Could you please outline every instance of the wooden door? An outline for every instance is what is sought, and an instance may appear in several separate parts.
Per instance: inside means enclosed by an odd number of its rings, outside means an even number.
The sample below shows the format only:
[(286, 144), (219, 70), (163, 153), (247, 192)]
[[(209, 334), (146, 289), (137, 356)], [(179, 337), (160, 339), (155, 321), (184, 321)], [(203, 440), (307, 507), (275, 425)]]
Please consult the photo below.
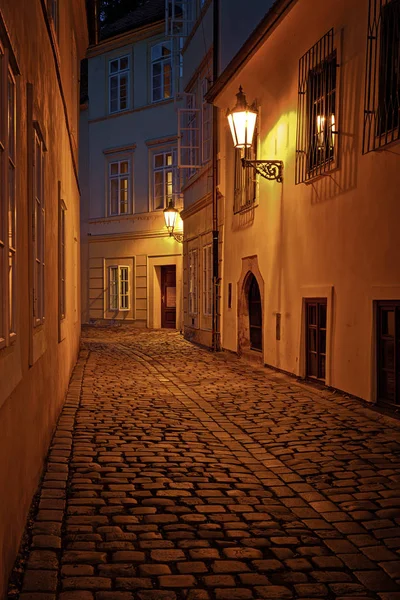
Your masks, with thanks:
[(250, 349), (258, 351), (262, 351), (262, 309), (260, 291), (256, 278), (252, 274), (249, 286), (248, 298), (249, 314), (250, 344)]
[(176, 269), (175, 265), (161, 266), (161, 324), (163, 328), (169, 328), (176, 329)]
[(377, 367), (378, 371), (377, 376), (377, 394), (379, 403), (394, 405), (400, 405), (400, 301), (392, 301), (384, 302), (382, 301), (378, 303), (377, 312)]
[(326, 371), (326, 339), (327, 317), (327, 300), (324, 298), (312, 299), (306, 301), (306, 376), (325, 381)]

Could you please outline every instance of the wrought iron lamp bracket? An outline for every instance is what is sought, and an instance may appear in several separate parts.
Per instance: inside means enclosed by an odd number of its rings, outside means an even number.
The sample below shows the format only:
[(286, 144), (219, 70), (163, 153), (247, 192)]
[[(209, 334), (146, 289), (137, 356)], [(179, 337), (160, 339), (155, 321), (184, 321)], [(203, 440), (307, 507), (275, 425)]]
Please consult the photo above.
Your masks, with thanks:
[(179, 243), (183, 243), (184, 235), (183, 233), (179, 233), (171, 232), (170, 235), (172, 237)]
[(253, 160), (242, 158), (242, 164), (243, 168), (250, 166), (254, 168), (256, 172), (266, 179), (271, 180), (275, 180), (279, 183), (283, 183), (283, 161), (277, 160)]

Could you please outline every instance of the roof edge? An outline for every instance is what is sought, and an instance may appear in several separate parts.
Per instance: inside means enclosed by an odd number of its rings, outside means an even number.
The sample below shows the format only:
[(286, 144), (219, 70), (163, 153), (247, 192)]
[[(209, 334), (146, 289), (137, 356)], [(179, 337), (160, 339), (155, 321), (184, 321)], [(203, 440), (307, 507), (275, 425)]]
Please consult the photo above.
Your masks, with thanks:
[(262, 19), (216, 80), (204, 98), (211, 104), (223, 90), (232, 77), (238, 73), (261, 46), (265, 39), (274, 29), (285, 16), (288, 11), (298, 0), (277, 0)]

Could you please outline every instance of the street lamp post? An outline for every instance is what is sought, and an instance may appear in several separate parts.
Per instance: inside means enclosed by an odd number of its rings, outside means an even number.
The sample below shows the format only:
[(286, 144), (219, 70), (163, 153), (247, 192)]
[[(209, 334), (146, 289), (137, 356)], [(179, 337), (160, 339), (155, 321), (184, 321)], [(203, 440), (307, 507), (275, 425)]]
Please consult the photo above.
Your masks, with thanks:
[[(237, 101), (236, 106), (231, 110), (227, 110), (227, 116), (235, 148), (246, 150), (252, 146), (257, 116), (257, 111), (254, 105), (249, 107), (241, 86), (237, 95)], [(283, 180), (283, 161), (277, 160), (253, 160), (243, 157), (242, 162), (242, 167), (252, 166), (260, 175), (269, 180), (275, 180), (281, 184)]]

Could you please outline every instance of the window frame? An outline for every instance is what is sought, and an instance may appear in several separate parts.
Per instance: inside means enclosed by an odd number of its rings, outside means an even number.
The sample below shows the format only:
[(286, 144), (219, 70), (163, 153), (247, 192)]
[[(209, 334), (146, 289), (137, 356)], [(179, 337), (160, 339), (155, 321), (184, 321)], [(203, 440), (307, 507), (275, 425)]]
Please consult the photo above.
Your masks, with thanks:
[(209, 162), (212, 157), (212, 132), (213, 110), (213, 106), (204, 99), (211, 86), (210, 78), (204, 77), (201, 83), (202, 104), (201, 123), (201, 137), (202, 159), (202, 164)]
[[(115, 114), (124, 112), (130, 109), (130, 97), (131, 93), (130, 86), (130, 73), (131, 57), (128, 53), (117, 57), (108, 58), (108, 106), (109, 114)], [(126, 106), (121, 109), (121, 78), (126, 77)], [(112, 103), (113, 99), (111, 98), (112, 86), (112, 80), (116, 78), (117, 84), (117, 96), (116, 100), (118, 108), (112, 109)], [(116, 71), (111, 71), (111, 64), (118, 61), (118, 67)], [(127, 59), (127, 67), (121, 69), (120, 66), (122, 60)]]
[(257, 203), (258, 187), (259, 176), (254, 168), (250, 165), (243, 167), (242, 161), (243, 157), (252, 160), (257, 160), (259, 138), (257, 124), (254, 132), (253, 143), (252, 147), (247, 149), (235, 148), (234, 151), (234, 196), (233, 213), (237, 214), (254, 207)]
[[(34, 120), (33, 127), (33, 174), (32, 189), (33, 193), (32, 212), (33, 281), (33, 327), (36, 328), (42, 326), (45, 320), (45, 236), (46, 230), (45, 221), (45, 216), (46, 206), (44, 188), (45, 178), (45, 156), (46, 148), (39, 123)], [(40, 162), (38, 167), (38, 157)]]
[[(133, 156), (124, 156), (110, 155), (107, 161), (107, 215), (110, 217), (124, 217), (133, 214)], [(126, 179), (127, 183), (126, 193), (127, 195), (127, 200), (122, 204), (125, 204), (127, 209), (126, 212), (121, 212), (121, 191), (125, 190), (125, 188), (121, 189), (121, 181)], [(113, 212), (112, 208), (113, 200), (113, 181), (117, 181), (117, 211)], [(120, 165), (123, 163), (127, 163), (127, 172), (121, 172)], [(118, 171), (116, 174), (112, 174), (112, 165), (118, 165)]]
[[(151, 93), (151, 104), (156, 103), (172, 99), (174, 91), (174, 80), (173, 55), (172, 40), (163, 40), (165, 41), (160, 41), (152, 45), (150, 49), (150, 71)], [(156, 65), (161, 65), (160, 75), (161, 83), (160, 89), (161, 93), (161, 98), (154, 98), (154, 93), (157, 88), (154, 87), (154, 79), (158, 76), (154, 74), (154, 69)], [(161, 56), (153, 59), (153, 51), (160, 46), (164, 46), (169, 48), (170, 54), (166, 57)], [(169, 74), (170, 78), (169, 91), (169, 95), (165, 96), (165, 76), (164, 67), (169, 64), (170, 69)]]
[(66, 238), (66, 216), (67, 208), (64, 200), (60, 199), (59, 202), (59, 321), (63, 321), (66, 317)]
[(188, 299), (188, 314), (191, 316), (196, 316), (198, 313), (198, 249), (197, 248), (189, 250), (188, 255)]
[[(110, 265), (108, 268), (108, 312), (129, 312), (131, 309), (131, 292), (130, 285), (131, 281), (130, 270), (130, 266), (124, 264)], [(126, 277), (122, 277), (122, 272), (126, 269)], [(122, 298), (126, 300), (126, 305), (123, 306)], [(114, 280), (111, 275), (113, 273), (117, 274)], [(116, 301), (113, 305), (112, 298), (116, 299)], [(116, 292), (112, 293), (112, 290), (116, 288)], [(123, 284), (125, 284), (123, 288)]]
[(203, 246), (203, 316), (212, 316), (213, 294), (213, 276), (212, 253), (212, 243)]
[[(152, 169), (152, 209), (155, 211), (160, 211), (167, 207), (170, 199), (174, 202), (176, 195), (177, 164), (176, 147), (172, 147), (170, 148), (156, 149), (151, 153)], [(156, 206), (156, 186), (160, 184), (156, 182), (156, 173), (162, 173), (163, 196), (163, 206)], [(158, 157), (163, 155), (163, 165), (160, 167), (156, 167), (156, 157)], [(167, 155), (171, 155), (171, 163), (167, 164), (164, 159)], [(171, 182), (169, 183), (167, 180), (168, 173), (171, 173)], [(169, 184), (171, 186), (171, 190), (169, 194), (168, 189)]]
[(338, 167), (338, 104), (339, 81), (338, 70), (338, 51), (335, 45), (335, 35), (333, 27), (312, 47), (300, 58), (299, 63), (297, 116), (295, 184), (306, 183), (322, 175), (328, 174), (334, 169)]
[(1, 175), (0, 182), (0, 349), (12, 345), (17, 337), (17, 317), (16, 313), (17, 305), (16, 275), (17, 257), (17, 197), (16, 193), (17, 151), (16, 145), (17, 139), (16, 133), (17, 121), (17, 90), (16, 77), (19, 73), (12, 65), (13, 54), (0, 43), (0, 169)]
[[(363, 154), (383, 148), (400, 140), (400, 52), (400, 0), (369, 0), (366, 58), (363, 136), (362, 150)], [(392, 116), (390, 117), (390, 104), (392, 104)], [(390, 84), (388, 89), (388, 79), (391, 79)], [(388, 39), (392, 33), (392, 40)]]

